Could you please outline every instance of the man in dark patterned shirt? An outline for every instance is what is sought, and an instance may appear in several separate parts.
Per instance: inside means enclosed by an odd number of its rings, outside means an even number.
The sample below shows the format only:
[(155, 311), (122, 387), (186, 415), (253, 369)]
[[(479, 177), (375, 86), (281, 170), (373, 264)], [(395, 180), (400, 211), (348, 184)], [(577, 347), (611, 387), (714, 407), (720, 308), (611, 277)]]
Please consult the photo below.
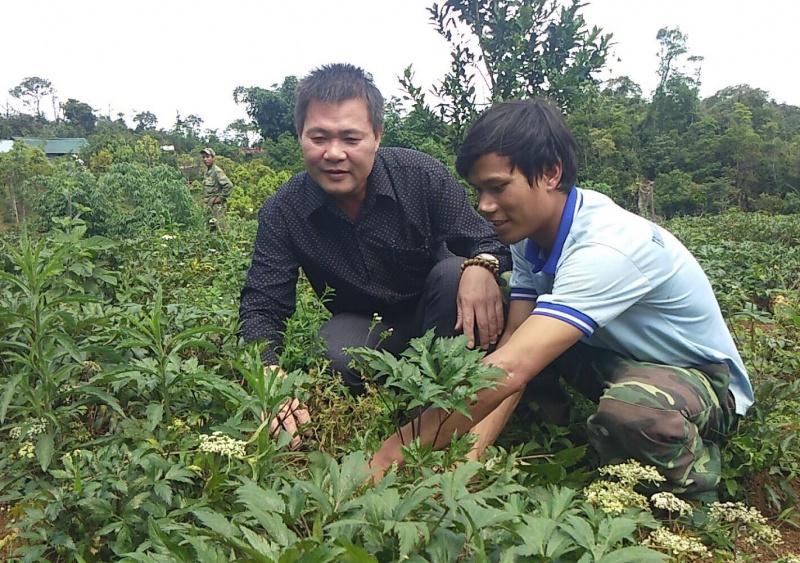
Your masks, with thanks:
[[(470, 347), (479, 342), (484, 348), (497, 342), (505, 322), (497, 276), (510, 267), (510, 251), (500, 243), (487, 222), (470, 206), (465, 191), (438, 161), (422, 153), (406, 149), (378, 148), (383, 130), (383, 98), (368, 75), (350, 64), (321, 66), (298, 84), (295, 121), (307, 171), (294, 176), (259, 210), (259, 226), (251, 265), (241, 296), (240, 316), (245, 341), (268, 340), (262, 355), (265, 364), (275, 370), (286, 320), (294, 313), (299, 267), (319, 296), (330, 286), (334, 294), (325, 304), (333, 316), (321, 329), (333, 371), (341, 373), (346, 384), (356, 392), (362, 385), (358, 374), (348, 368), (349, 357), (341, 350), (349, 346), (378, 346), (381, 332), (393, 330), (379, 346), (396, 354), (406, 348), (408, 341), (434, 327), (437, 337), (467, 333)], [(308, 411), (296, 400), (288, 401), (270, 427), (274, 434), (282, 428), (295, 436), (292, 446), (298, 446), (297, 425), (309, 421)]]

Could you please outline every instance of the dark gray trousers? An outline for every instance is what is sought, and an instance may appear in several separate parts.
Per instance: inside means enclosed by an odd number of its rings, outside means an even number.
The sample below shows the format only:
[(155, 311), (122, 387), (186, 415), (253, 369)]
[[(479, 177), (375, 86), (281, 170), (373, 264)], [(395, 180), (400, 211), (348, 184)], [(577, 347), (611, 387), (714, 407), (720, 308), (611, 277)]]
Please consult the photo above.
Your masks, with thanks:
[[(364, 346), (386, 350), (397, 355), (406, 349), (410, 340), (423, 334), (433, 327), (437, 338), (457, 335), (454, 327), (457, 316), (457, 295), (461, 272), (460, 267), (464, 257), (451, 256), (438, 262), (428, 275), (419, 302), (405, 314), (382, 318), (381, 322), (374, 323), (373, 317), (360, 314), (342, 313), (335, 315), (320, 328), (320, 336), (327, 345), (326, 357), (330, 360), (330, 370), (334, 373), (340, 373), (344, 382), (353, 393), (360, 393), (363, 389), (363, 382), (360, 375), (347, 366), (352, 358), (343, 352), (343, 348)], [(381, 342), (381, 334), (391, 328), (393, 333)]]

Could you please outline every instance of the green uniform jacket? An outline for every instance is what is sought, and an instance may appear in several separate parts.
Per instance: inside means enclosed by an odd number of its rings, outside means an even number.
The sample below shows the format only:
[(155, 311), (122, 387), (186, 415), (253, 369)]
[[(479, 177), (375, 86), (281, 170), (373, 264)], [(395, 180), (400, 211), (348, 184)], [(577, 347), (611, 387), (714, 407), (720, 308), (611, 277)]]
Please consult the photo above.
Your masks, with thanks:
[(233, 188), (233, 184), (221, 168), (214, 164), (205, 171), (203, 181), (203, 195), (205, 203), (209, 204), (216, 198), (221, 198), (223, 202), (228, 198)]

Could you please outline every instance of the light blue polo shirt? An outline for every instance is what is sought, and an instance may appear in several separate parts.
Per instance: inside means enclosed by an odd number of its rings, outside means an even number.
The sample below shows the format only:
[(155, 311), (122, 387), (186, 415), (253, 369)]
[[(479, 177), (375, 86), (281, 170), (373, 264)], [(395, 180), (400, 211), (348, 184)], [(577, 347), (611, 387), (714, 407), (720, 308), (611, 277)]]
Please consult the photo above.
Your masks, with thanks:
[(743, 415), (753, 402), (753, 391), (743, 363), (723, 318), (709, 281), (695, 258), (671, 233), (645, 219), (623, 209), (598, 192), (573, 188), (568, 197), (553, 249), (550, 254), (528, 239), (512, 244), (513, 270), (510, 284), (512, 300), (536, 300), (532, 314), (557, 318), (581, 330), (587, 344), (609, 349), (626, 358), (681, 367), (688, 367), (713, 363), (727, 363), (731, 372), (730, 389), (736, 401), (736, 412)]

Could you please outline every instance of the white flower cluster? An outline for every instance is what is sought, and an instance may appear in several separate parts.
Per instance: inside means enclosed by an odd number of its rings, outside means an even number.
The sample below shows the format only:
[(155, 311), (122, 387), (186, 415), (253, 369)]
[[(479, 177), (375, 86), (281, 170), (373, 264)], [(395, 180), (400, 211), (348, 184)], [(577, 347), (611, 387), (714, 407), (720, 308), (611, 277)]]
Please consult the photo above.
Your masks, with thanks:
[(634, 491), (624, 483), (605, 481), (600, 480), (591, 484), (583, 490), (588, 502), (595, 506), (599, 507), (608, 514), (613, 515), (617, 515), (622, 513), (629, 508), (633, 508), (648, 509), (648, 501), (646, 497)]
[(760, 542), (770, 545), (776, 545), (783, 542), (780, 532), (768, 524), (767, 519), (754, 507), (749, 507), (741, 502), (727, 502), (723, 503), (715, 502), (710, 505), (708, 517), (720, 523), (738, 525), (745, 525), (750, 529), (750, 534), (745, 540), (753, 546)]
[(767, 525), (767, 520), (756, 508), (747, 506), (741, 502), (727, 502), (723, 503), (715, 502), (709, 506), (709, 517), (721, 523), (736, 523), (749, 524), (753, 523), (763, 525)]
[(21, 426), (14, 427), (9, 430), (9, 435), (12, 439), (16, 440), (24, 437), (29, 438), (44, 433), (47, 428), (47, 420), (44, 418), (40, 418), (32, 420), (23, 436), (23, 427)]
[(176, 237), (175, 236), (170, 234), (165, 234), (161, 236), (162, 240), (168, 240), (166, 241), (172, 240)]
[(673, 514), (677, 514), (680, 516), (692, 514), (693, 510), (692, 506), (687, 502), (680, 499), (670, 492), (659, 492), (652, 495), (650, 499), (654, 507), (665, 510)]
[(203, 434), (199, 435), (199, 450), (208, 453), (218, 453), (225, 456), (240, 459), (246, 457), (246, 442), (229, 437), (218, 431), (214, 431), (211, 436)]
[(613, 465), (608, 465), (600, 468), (599, 473), (603, 475), (616, 477), (621, 482), (633, 486), (640, 482), (649, 482), (656, 483), (666, 481), (665, 477), (661, 475), (655, 467), (642, 465), (636, 460), (630, 459), (625, 463)]
[(32, 423), (28, 429), (27, 434), (30, 437), (41, 434), (45, 432), (47, 428), (47, 420), (44, 418), (39, 418)]
[(693, 556), (704, 557), (709, 555), (708, 550), (700, 541), (692, 537), (678, 535), (664, 528), (659, 528), (650, 534), (650, 535), (644, 542), (644, 546), (666, 551), (677, 558), (684, 556)]

